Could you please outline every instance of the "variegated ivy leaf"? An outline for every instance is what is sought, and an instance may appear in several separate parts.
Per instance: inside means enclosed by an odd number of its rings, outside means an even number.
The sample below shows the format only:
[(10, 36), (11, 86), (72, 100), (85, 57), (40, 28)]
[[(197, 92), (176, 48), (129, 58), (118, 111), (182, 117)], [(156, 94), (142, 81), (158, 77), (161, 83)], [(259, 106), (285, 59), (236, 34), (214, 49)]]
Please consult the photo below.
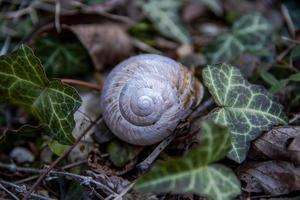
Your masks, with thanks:
[(217, 37), (206, 49), (206, 56), (211, 64), (218, 63), (230, 60), (246, 52), (251, 53), (259, 50), (263, 48), (272, 30), (271, 24), (264, 18), (259, 14), (246, 14), (237, 21), (234, 24), (231, 32), (223, 34)]
[(219, 164), (211, 164), (214, 162), (218, 161), (226, 155), (230, 148), (231, 135), (228, 128), (209, 122), (204, 122), (202, 125), (202, 130), (199, 135), (200, 145), (181, 158), (169, 160), (155, 166), (150, 171), (137, 180), (136, 187), (139, 191), (161, 193), (173, 192), (171, 193), (194, 193), (203, 196), (209, 197), (216, 200), (229, 200), (236, 196), (240, 193), (240, 184), (234, 173), (228, 168)]
[(139, 1), (142, 2), (142, 7), (145, 14), (152, 22), (155, 26), (162, 34), (175, 40), (182, 43), (190, 43), (191, 39), (189, 34), (182, 24), (182, 23), (178, 14), (179, 9), (182, 4), (182, 0), (154, 0), (148, 1), (143, 0)]
[(65, 144), (71, 144), (74, 140), (71, 134), (75, 124), (73, 117), (74, 112), (78, 109), (81, 103), (81, 100), (75, 89), (63, 84), (58, 80), (49, 81), (47, 78), (39, 60), (33, 53), (31, 49), (25, 46), (21, 46), (18, 50), (8, 55), (0, 57), (0, 99), (22, 107), (28, 110), (40, 121), (43, 126), (48, 127), (51, 136), (59, 142)]
[(197, 3), (201, 3), (205, 5), (217, 15), (221, 15), (223, 12), (221, 4), (219, 0), (192, 0)]
[(208, 88), (219, 108), (211, 114), (211, 118), (216, 122), (229, 127), (232, 134), (232, 148), (228, 155), (228, 157), (240, 163), (245, 159), (249, 148), (250, 142), (260, 135), (262, 131), (268, 130), (271, 126), (279, 124), (284, 124), (288, 121), (282, 110), (283, 108), (280, 104), (276, 102), (271, 94), (261, 86), (251, 84), (245, 79), (237, 68), (226, 64), (221, 64), (219, 65), (213, 65), (206, 67), (203, 71), (203, 77), (204, 83)]

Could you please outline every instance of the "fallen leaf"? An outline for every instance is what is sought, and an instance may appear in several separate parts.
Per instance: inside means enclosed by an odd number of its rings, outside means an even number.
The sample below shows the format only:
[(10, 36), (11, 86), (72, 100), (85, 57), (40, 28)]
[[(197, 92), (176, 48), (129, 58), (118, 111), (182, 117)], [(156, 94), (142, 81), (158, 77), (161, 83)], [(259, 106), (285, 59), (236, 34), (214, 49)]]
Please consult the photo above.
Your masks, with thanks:
[(224, 64), (212, 65), (208, 65), (202, 72), (204, 83), (215, 100), (216, 104), (220, 106), (209, 115), (216, 122), (229, 127), (232, 134), (232, 148), (228, 155), (229, 158), (240, 163), (245, 159), (250, 146), (250, 142), (260, 135), (263, 131), (268, 130), (274, 125), (287, 123), (287, 118), (283, 112), (283, 107), (275, 101), (273, 96), (264, 88), (261, 86), (250, 84), (242, 75), (238, 69), (230, 65)]
[(248, 192), (262, 193), (262, 192), (273, 195), (277, 195), (286, 194), (291, 192), (300, 190), (300, 169), (296, 167), (292, 164), (287, 162), (279, 161), (270, 161), (266, 162), (252, 162), (246, 163), (237, 169), (237, 173), (242, 183), (242, 189)]
[(131, 53), (133, 48), (131, 39), (124, 30), (120, 26), (111, 24), (83, 24), (79, 25), (74, 25), (69, 27), (77, 36), (81, 42), (85, 47), (88, 51), (91, 57), (95, 67), (97, 70), (101, 70), (104, 66), (118, 63), (120, 61), (128, 57)]
[[(278, 127), (280, 128), (275, 128), (265, 133), (258, 138), (254, 141), (252, 143), (249, 155), (249, 157), (256, 160), (267, 159), (276, 160), (280, 160), (292, 162), (296, 164), (300, 164), (300, 141), (296, 138), (300, 138), (300, 127)], [(298, 150), (297, 148), (298, 145)]]

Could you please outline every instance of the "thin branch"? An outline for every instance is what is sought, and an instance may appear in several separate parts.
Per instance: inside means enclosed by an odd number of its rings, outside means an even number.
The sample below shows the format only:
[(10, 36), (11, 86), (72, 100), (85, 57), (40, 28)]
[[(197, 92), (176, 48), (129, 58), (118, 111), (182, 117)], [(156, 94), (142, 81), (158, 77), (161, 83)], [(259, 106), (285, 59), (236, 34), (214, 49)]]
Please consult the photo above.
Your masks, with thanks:
[[(25, 194), (28, 194), (28, 192), (25, 186), (24, 184), (24, 186), (20, 186), (16, 184), (3, 180), (0, 180), (0, 183), (9, 187), (11, 187), (15, 188), (15, 191), (25, 196)], [(34, 193), (30, 193), (28, 197), (29, 199), (29, 197), (33, 197), (37, 199), (44, 200), (48, 200), (52, 199), (47, 197)]]
[(113, 199), (115, 200), (122, 200), (124, 195), (126, 195), (133, 187), (135, 183), (134, 181), (133, 183), (132, 183), (127, 187), (119, 194)]
[(295, 28), (291, 18), (288, 10), (284, 4), (281, 4), (281, 7), (280, 7), (283, 18), (287, 26), (289, 32), (294, 39), (296, 35), (296, 33)]
[(66, 84), (72, 85), (76, 85), (87, 88), (98, 91), (101, 91), (102, 88), (99, 85), (83, 81), (79, 80), (71, 79), (61, 79), (62, 82)]
[(198, 108), (194, 111), (192, 113), (189, 117), (190, 119), (194, 119), (199, 117), (206, 111), (214, 104), (214, 100), (211, 98), (208, 99), (204, 102), (200, 104)]
[(78, 145), (82, 138), (86, 135), (88, 131), (90, 131), (95, 124), (101, 119), (101, 116), (99, 116), (95, 121), (90, 124), (76, 140), (76, 142), (71, 146), (59, 157), (55, 160), (45, 172), (43, 172), (36, 182), (35, 182), (26, 195), (23, 199), (24, 200), (28, 199), (30, 195), (34, 190), (40, 183), (48, 174), (58, 163), (62, 160)]
[[(89, 186), (92, 184), (96, 185), (97, 187), (103, 189), (105, 192), (106, 190), (108, 194), (115, 194), (115, 192), (107, 186), (99, 182), (94, 180), (92, 177), (75, 174), (67, 172), (52, 170), (48, 173), (51, 175), (61, 175), (70, 177), (76, 180), (79, 180), (82, 185)], [(36, 173), (41, 174), (45, 172), (46, 172), (47, 169), (39, 169), (33, 168), (19, 167), (14, 164), (8, 164), (0, 163), (0, 168), (3, 168), (11, 171), (12, 172), (17, 172), (15, 171), (26, 173)]]
[(293, 118), (289, 120), (289, 124), (292, 124), (293, 123), (299, 119), (300, 119), (300, 113), (299, 113), (295, 115), (294, 116)]
[(55, 27), (57, 32), (60, 33), (61, 31), (60, 19), (61, 5), (60, 0), (56, 0), (55, 3)]
[(163, 150), (168, 146), (175, 137), (175, 134), (172, 134), (163, 140), (154, 150), (146, 159), (139, 164), (138, 163), (137, 167), (140, 171), (144, 172), (148, 170), (152, 164)]
[(293, 39), (290, 38), (285, 36), (282, 36), (281, 38), (286, 41), (294, 44), (300, 45), (300, 41)]
[[(64, 170), (69, 169), (75, 167), (82, 164), (87, 163), (87, 160), (82, 160), (84, 161), (80, 161), (66, 165), (58, 169), (60, 169)], [(28, 177), (24, 179), (14, 182), (18, 184), (34, 180), (40, 177), (38, 176), (40, 175), (34, 175), (29, 177)], [(7, 164), (5, 165), (9, 165), (11, 164)], [(7, 167), (6, 169), (8, 169)], [(16, 171), (18, 171), (17, 169)]]
[(2, 189), (10, 196), (15, 200), (19, 200), (20, 199), (16, 196), (6, 188), (0, 183), (0, 188)]

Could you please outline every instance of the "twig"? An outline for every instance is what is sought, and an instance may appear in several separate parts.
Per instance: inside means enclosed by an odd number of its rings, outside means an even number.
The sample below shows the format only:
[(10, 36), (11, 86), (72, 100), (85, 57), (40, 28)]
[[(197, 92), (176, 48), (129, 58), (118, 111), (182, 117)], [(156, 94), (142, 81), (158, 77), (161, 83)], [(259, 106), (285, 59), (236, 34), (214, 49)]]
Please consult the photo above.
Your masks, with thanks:
[(282, 52), (276, 57), (276, 61), (279, 62), (281, 62), (285, 56), (287, 56), (289, 52), (295, 48), (296, 44), (292, 44), (290, 45)]
[(6, 188), (0, 183), (0, 188), (2, 189), (10, 196), (15, 200), (19, 200), (20, 199), (16, 196)]
[[(81, 183), (82, 184), (86, 186), (90, 186), (90, 184), (93, 184), (100, 188), (109, 192), (109, 194), (115, 194), (115, 192), (108, 187), (103, 184), (92, 179), (92, 177), (79, 175), (67, 172), (65, 172), (52, 170), (48, 173), (51, 175), (59, 175), (68, 176), (74, 179), (76, 179), (80, 181)], [(4, 168), (14, 172), (19, 171), (17, 172), (32, 173), (37, 173), (41, 174), (45, 172), (48, 169), (37, 169), (33, 168), (19, 167), (14, 164), (8, 164), (0, 163), (0, 168)]]
[[(82, 164), (87, 163), (87, 160), (82, 160), (84, 161), (80, 161), (73, 163), (72, 163), (68, 165), (66, 165), (60, 168), (60, 169), (64, 170), (72, 168)], [(18, 184), (30, 181), (38, 178), (40, 176), (38, 175), (34, 175), (30, 177), (27, 177), (27, 178), (14, 182)], [(5, 165), (9, 165), (11, 164), (7, 164)], [(17, 168), (16, 171), (18, 171)], [(8, 169), (7, 167), (6, 169)]]
[(286, 37), (287, 36), (285, 36), (280, 37), (284, 40), (293, 44), (295, 44), (299, 45), (300, 43), (300, 41)]
[(101, 118), (101, 116), (98, 116), (96, 120), (89, 125), (77, 139), (75, 143), (71, 146), (59, 157), (55, 160), (45, 172), (43, 172), (36, 182), (35, 182), (26, 195), (23, 199), (24, 200), (28, 199), (30, 195), (33, 191), (39, 184), (47, 175), (56, 165), (70, 153), (87, 133)]
[(204, 112), (210, 107), (214, 104), (214, 100), (211, 98), (208, 99), (204, 102), (194, 111), (192, 113), (189, 117), (190, 119), (194, 119), (201, 116), (203, 113)]
[(293, 118), (289, 120), (289, 124), (291, 124), (298, 120), (299, 118), (300, 120), (300, 113), (296, 114)]
[[(16, 172), (33, 173), (42, 173), (46, 171), (46, 169), (39, 169), (24, 167), (20, 167), (14, 164), (9, 164), (1, 163), (0, 161), (0, 168), (6, 169), (12, 172)], [(80, 161), (73, 163), (72, 163), (61, 168), (62, 169), (64, 170), (69, 168), (73, 168), (75, 166), (79, 165), (83, 163), (87, 163), (87, 160), (82, 160), (84, 161)]]
[(147, 171), (155, 160), (159, 155), (171, 142), (175, 137), (175, 134), (172, 134), (163, 140), (154, 150), (146, 159), (139, 164), (137, 166), (138, 169), (143, 172)]
[(295, 28), (291, 18), (288, 10), (284, 4), (281, 4), (281, 7), (280, 7), (282, 15), (283, 15), (283, 18), (287, 26), (289, 32), (294, 39), (296, 35), (295, 32)]
[(88, 160), (83, 160), (79, 161), (66, 165), (61, 168), (61, 169), (65, 170), (66, 169), (73, 168), (83, 164), (87, 164), (88, 162)]
[(2, 47), (0, 52), (0, 56), (3, 55), (5, 55), (8, 51), (10, 45), (11, 37), (9, 36), (7, 36)]
[(119, 194), (113, 199), (115, 200), (122, 200), (123, 198), (122, 197), (131, 190), (135, 183), (134, 181), (133, 183), (132, 183), (127, 187)]
[(61, 79), (62, 82), (66, 84), (75, 85), (76, 85), (87, 88), (99, 91), (101, 91), (102, 88), (99, 85), (83, 81), (79, 80), (71, 79)]
[[(0, 180), (0, 183), (7, 186), (15, 188), (15, 190), (16, 192), (21, 194), (24, 195), (27, 193), (28, 194), (27, 190), (26, 189), (25, 184), (24, 186), (20, 186), (16, 184), (3, 180)], [(28, 197), (32, 197), (42, 200), (49, 200), (52, 199), (47, 197), (34, 193), (30, 193)]]
[(59, 33), (61, 32), (60, 17), (61, 7), (60, 0), (56, 0), (55, 3), (55, 27), (57, 32)]
[(82, 185), (89, 186), (92, 184), (96, 185), (99, 189), (100, 188), (105, 191), (105, 190), (109, 192), (111, 194), (115, 194), (115, 192), (107, 186), (99, 182), (94, 180), (92, 177), (79, 175), (67, 172), (51, 171), (48, 173), (55, 175), (59, 175), (68, 176), (72, 178), (80, 180)]
[(158, 54), (162, 54), (162, 52), (145, 43), (136, 38), (132, 38), (133, 45), (139, 49), (145, 52), (150, 53)]

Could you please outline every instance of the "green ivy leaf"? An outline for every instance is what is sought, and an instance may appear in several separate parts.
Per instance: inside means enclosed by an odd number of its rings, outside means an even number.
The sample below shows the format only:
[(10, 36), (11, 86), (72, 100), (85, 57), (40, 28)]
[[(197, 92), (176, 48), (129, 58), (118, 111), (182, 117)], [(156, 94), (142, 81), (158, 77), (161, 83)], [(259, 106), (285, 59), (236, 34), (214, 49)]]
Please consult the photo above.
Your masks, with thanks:
[(137, 180), (136, 189), (146, 192), (164, 193), (168, 192), (179, 193), (187, 193), (191, 192), (203, 196), (211, 197), (216, 200), (228, 200), (240, 194), (240, 185), (238, 180), (232, 171), (228, 168), (219, 164), (210, 164), (221, 159), (226, 155), (230, 148), (231, 138), (230, 133), (228, 128), (209, 122), (204, 122), (202, 125), (202, 129), (201, 134), (199, 134), (200, 145), (194, 149), (193, 149), (186, 155), (182, 158), (176, 159), (172, 159), (158, 165), (155, 165), (153, 169)]
[(89, 57), (87, 52), (81, 44), (77, 41), (71, 41), (63, 42), (58, 39), (54, 37), (48, 36), (38, 38), (35, 42), (35, 52), (40, 59), (48, 77), (75, 77), (79, 75), (82, 77), (89, 72)]
[(267, 83), (271, 86), (269, 90), (271, 93), (275, 93), (278, 92), (284, 88), (291, 82), (300, 82), (300, 73), (296, 73), (291, 75), (287, 78), (279, 80), (277, 80), (277, 78), (270, 73), (266, 71), (262, 71), (260, 74), (261, 78)]
[(59, 143), (58, 141), (54, 140), (49, 140), (48, 143), (48, 145), (50, 149), (55, 155), (60, 156), (62, 155), (69, 146), (70, 145), (64, 145)]
[(268, 130), (272, 125), (281, 124), (286, 124), (287, 119), (282, 110), (283, 108), (279, 103), (275, 102), (273, 96), (261, 86), (251, 84), (245, 79), (237, 68), (226, 64), (220, 64), (218, 65), (210, 65), (203, 70), (203, 75), (204, 83), (208, 88), (219, 108), (211, 114), (212, 119), (216, 122), (229, 127), (233, 136), (232, 145), (232, 150), (229, 152), (228, 157), (240, 163), (245, 159), (249, 148), (250, 142), (260, 135), (262, 131)]
[(71, 133), (75, 123), (73, 116), (74, 112), (78, 109), (81, 104), (81, 100), (75, 89), (65, 85), (58, 80), (49, 81), (47, 78), (39, 60), (33, 53), (31, 49), (25, 46), (21, 46), (18, 50), (8, 55), (0, 57), (0, 98), (13, 104), (23, 107), (31, 112), (41, 123), (43, 125), (48, 127), (52, 137), (63, 144), (71, 144), (74, 140)]
[(255, 52), (261, 50), (264, 46), (272, 29), (271, 24), (264, 18), (259, 14), (255, 14), (247, 14), (243, 16), (239, 20), (235, 22), (230, 33), (226, 33), (219, 36), (210, 44), (207, 47), (205, 51), (207, 57), (210, 63), (217, 63), (227, 61), (229, 61), (234, 58), (237, 57), (246, 52)]
[(201, 3), (205, 5), (217, 15), (221, 15), (223, 12), (221, 4), (219, 0), (193, 0), (194, 2)]
[(157, 0), (152, 0), (146, 2), (142, 1), (142, 7), (145, 14), (152, 22), (155, 26), (162, 34), (175, 40), (182, 43), (189, 43), (191, 42), (191, 38), (189, 34), (182, 24), (182, 23), (178, 14), (178, 11), (181, 5), (182, 5), (182, 1), (178, 0), (163, 0), (165, 1)]

